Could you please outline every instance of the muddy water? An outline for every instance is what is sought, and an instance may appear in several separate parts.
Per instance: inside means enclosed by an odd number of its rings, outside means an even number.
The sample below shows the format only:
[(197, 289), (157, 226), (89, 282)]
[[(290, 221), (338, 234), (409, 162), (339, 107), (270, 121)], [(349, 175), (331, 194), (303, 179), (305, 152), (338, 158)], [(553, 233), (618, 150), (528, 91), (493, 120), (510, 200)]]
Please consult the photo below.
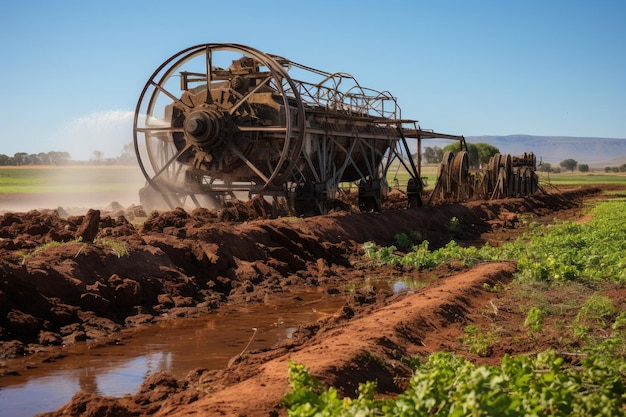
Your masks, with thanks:
[(221, 310), (200, 318), (178, 319), (151, 326), (115, 343), (98, 347), (82, 344), (63, 350), (67, 357), (51, 363), (38, 364), (37, 368), (23, 371), (20, 376), (0, 377), (0, 415), (4, 417), (32, 416), (38, 413), (55, 410), (69, 401), (79, 389), (117, 397), (136, 392), (145, 378), (159, 371), (166, 371), (178, 378), (184, 378), (190, 370), (199, 368), (218, 369), (225, 367), (230, 359), (245, 351), (267, 348), (289, 337), (299, 325), (314, 322), (328, 314), (332, 314), (343, 305), (345, 298), (341, 296), (330, 296), (321, 289), (267, 297), (264, 304), (253, 304), (240, 309)]

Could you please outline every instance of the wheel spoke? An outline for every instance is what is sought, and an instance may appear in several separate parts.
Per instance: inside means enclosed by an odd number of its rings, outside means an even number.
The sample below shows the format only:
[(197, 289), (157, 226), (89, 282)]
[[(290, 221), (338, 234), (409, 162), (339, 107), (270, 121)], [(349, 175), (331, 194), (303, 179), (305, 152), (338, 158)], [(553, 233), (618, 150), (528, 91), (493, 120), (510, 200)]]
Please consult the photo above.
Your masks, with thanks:
[(240, 152), (234, 145), (230, 144), (229, 149), (238, 157), (253, 171), (267, 184), (269, 180), (259, 169)]
[(229, 109), (229, 114), (231, 115), (245, 102), (262, 87), (273, 77), (269, 76), (262, 81), (244, 96), (234, 105)]
[(143, 128), (139, 128), (135, 129), (139, 132), (148, 133), (156, 132), (163, 133), (173, 133), (184, 132), (184, 129), (181, 127), (145, 127)]
[(206, 104), (212, 104), (213, 102), (211, 93), (212, 71), (212, 51), (207, 44), (206, 49), (206, 76), (207, 80), (206, 85), (206, 101), (205, 99)]
[(187, 108), (193, 108), (193, 107), (186, 104), (181, 101), (175, 96), (167, 90), (162, 86), (158, 84), (151, 80), (150, 84), (170, 98), (172, 100), (178, 104)]
[(158, 177), (169, 168), (170, 165), (180, 156), (192, 146), (191, 144), (187, 144), (186, 146), (179, 151), (165, 163), (163, 167), (152, 177), (153, 180)]
[(286, 133), (287, 131), (287, 127), (283, 126), (238, 126), (237, 129), (242, 132), (270, 132)]

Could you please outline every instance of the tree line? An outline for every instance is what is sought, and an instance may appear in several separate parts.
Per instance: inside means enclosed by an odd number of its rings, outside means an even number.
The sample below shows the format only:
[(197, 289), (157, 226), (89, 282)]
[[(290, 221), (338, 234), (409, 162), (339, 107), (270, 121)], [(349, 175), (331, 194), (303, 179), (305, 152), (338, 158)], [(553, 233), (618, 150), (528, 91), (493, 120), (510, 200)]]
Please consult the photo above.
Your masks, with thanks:
[[(72, 163), (70, 152), (51, 151), (46, 153), (43, 152), (30, 154), (25, 152), (18, 152), (11, 156), (0, 153), (0, 166), (24, 166), (47, 165), (66, 165)], [(136, 162), (134, 150), (132, 142), (125, 145), (124, 146), (120, 155), (113, 158), (104, 158), (104, 153), (98, 150), (94, 150), (89, 162), (93, 164), (116, 165), (131, 164)]]
[[(573, 173), (576, 168), (583, 173), (589, 172), (590, 168), (588, 164), (580, 164), (575, 160), (570, 158), (562, 161), (559, 164), (560, 167)], [(542, 172), (552, 172), (556, 173), (560, 172), (560, 168), (556, 168), (552, 167), (550, 163), (543, 163), (538, 166), (538, 170)], [(607, 173), (613, 173), (626, 172), (626, 164), (623, 164), (618, 167), (605, 167), (604, 170)]]
[[(480, 168), (481, 164), (487, 164), (492, 156), (500, 152), (498, 148), (488, 144), (482, 143), (467, 143), (470, 168)], [(538, 164), (537, 169), (541, 172), (550, 172), (557, 173), (561, 172), (561, 168), (573, 172), (577, 168), (581, 173), (589, 172), (590, 168), (588, 164), (580, 164), (575, 160), (570, 158), (564, 160), (559, 163), (559, 167), (554, 167), (549, 163), (545, 162)], [(460, 151), (460, 142), (456, 142), (441, 148), (437, 146), (431, 147), (425, 147), (422, 156), (426, 164), (437, 164), (442, 161), (444, 153), (448, 151)], [(623, 164), (618, 167), (605, 167), (604, 172), (611, 173), (626, 172), (626, 164)]]
[[(485, 164), (489, 162), (490, 158), (501, 151), (496, 147), (485, 143), (467, 143), (468, 161), (469, 159), (470, 168), (479, 168), (481, 164)], [(437, 146), (431, 147), (425, 147), (422, 155), (426, 164), (437, 164), (441, 162), (445, 152), (451, 151), (458, 152), (461, 146), (460, 142), (454, 142), (442, 148)]]
[(18, 152), (11, 156), (0, 154), (0, 166), (12, 166), (35, 165), (64, 165), (70, 162), (70, 154), (66, 152), (51, 151), (46, 153), (42, 152), (34, 154), (29, 154), (25, 152)]

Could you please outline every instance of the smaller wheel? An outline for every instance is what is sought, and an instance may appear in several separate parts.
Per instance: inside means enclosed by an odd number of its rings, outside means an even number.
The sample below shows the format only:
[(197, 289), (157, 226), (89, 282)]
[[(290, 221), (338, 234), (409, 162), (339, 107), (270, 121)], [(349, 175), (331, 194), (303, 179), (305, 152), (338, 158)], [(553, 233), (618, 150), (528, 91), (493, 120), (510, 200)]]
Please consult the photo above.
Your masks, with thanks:
[[(451, 172), (452, 163), (454, 159), (455, 153), (450, 151), (445, 152), (441, 162), (438, 168), (437, 182), (436, 184), (435, 191), (433, 192), (434, 197), (444, 201), (449, 199), (452, 193), (452, 187), (450, 174)], [(434, 195), (435, 193), (438, 195)]]
[(503, 181), (503, 196), (510, 197), (513, 195), (512, 177), (512, 159), (510, 154), (506, 154), (501, 157), (501, 164), (500, 169), (502, 173)]
[(450, 177), (455, 184), (454, 197), (457, 201), (467, 201), (470, 192), (469, 177), (469, 160), (467, 152), (461, 151), (455, 155), (451, 168), (451, 173)]

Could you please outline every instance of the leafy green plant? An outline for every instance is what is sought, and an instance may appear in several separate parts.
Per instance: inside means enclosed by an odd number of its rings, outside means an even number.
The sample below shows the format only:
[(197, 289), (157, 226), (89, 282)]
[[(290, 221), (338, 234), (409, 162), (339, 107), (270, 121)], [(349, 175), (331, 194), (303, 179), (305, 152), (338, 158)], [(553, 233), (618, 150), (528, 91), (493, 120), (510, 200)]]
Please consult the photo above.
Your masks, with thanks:
[(415, 231), (415, 230), (410, 232), (411, 239), (415, 242), (419, 242), (425, 239), (423, 235), (420, 231)]
[(472, 324), (465, 327), (464, 330), (464, 334), (461, 338), (462, 343), (469, 352), (477, 354), (480, 356), (490, 356), (491, 354), (492, 346), (500, 339), (496, 332), (492, 330), (484, 331), (478, 326)]
[(458, 230), (460, 222), (458, 218), (457, 217), (453, 217), (449, 220), (448, 225), (448, 229), (453, 232)]
[(540, 280), (553, 281), (581, 280), (590, 282), (604, 280), (626, 282), (626, 240), (622, 238), (626, 232), (626, 199), (616, 199), (600, 203), (589, 211), (593, 218), (589, 221), (581, 224), (565, 222), (555, 227), (548, 228), (543, 232), (536, 230), (527, 249), (520, 248), (518, 255), (518, 266), (522, 272), (523, 277)]
[(584, 348), (586, 352), (594, 353), (616, 357), (617, 356), (626, 357), (626, 312), (622, 312), (615, 320), (607, 332), (609, 334), (598, 337), (588, 337), (587, 342)]
[(616, 314), (617, 310), (610, 298), (596, 294), (594, 294), (589, 298), (581, 308), (573, 323), (574, 335), (579, 338), (584, 339), (588, 338), (593, 329), (606, 329), (608, 326), (608, 318)]
[(397, 249), (395, 246), (377, 248), (373, 242), (367, 242), (363, 244), (363, 248), (365, 252), (365, 256), (375, 260), (382, 264), (399, 265), (401, 258), (394, 253)]
[(320, 382), (310, 375), (310, 371), (306, 366), (289, 362), (289, 378), (291, 390), (281, 401), (288, 407), (288, 415), (293, 416), (371, 416), (380, 415), (382, 402), (374, 398), (376, 391), (376, 385), (373, 381), (359, 385), (357, 399), (340, 398), (336, 389), (332, 387), (324, 388)]
[(461, 357), (441, 352), (430, 355), (424, 364), (417, 363), (407, 390), (394, 398), (376, 398), (375, 393), (376, 385), (370, 382), (360, 385), (357, 398), (339, 398), (335, 387), (326, 388), (310, 375), (306, 367), (290, 362), (289, 369), (291, 391), (283, 398), (289, 416), (479, 416), (557, 416), (626, 416), (626, 360), (622, 358), (611, 358), (601, 355), (592, 355), (582, 359), (582, 367), (566, 368), (564, 360), (552, 351), (545, 351), (534, 357), (520, 356), (503, 358), (499, 366), (476, 365)]
[(394, 236), (394, 239), (396, 243), (397, 247), (403, 250), (409, 248), (413, 245), (412, 241), (406, 233), (399, 233)]
[[(626, 199), (616, 199), (604, 202), (591, 209), (592, 220), (581, 224), (569, 222), (565, 222), (548, 227), (531, 227), (529, 232), (515, 241), (496, 248), (486, 244), (482, 247), (462, 247), (452, 240), (442, 248), (431, 251), (427, 240), (423, 241), (402, 257), (395, 254), (396, 246), (377, 249), (372, 242), (364, 244), (365, 254), (381, 263), (400, 264), (420, 269), (431, 269), (444, 262), (455, 260), (466, 266), (486, 261), (516, 260), (518, 269), (517, 280), (524, 281), (564, 282), (581, 281), (591, 282), (605, 280), (620, 282), (626, 282), (626, 239), (622, 239), (626, 232)], [(403, 244), (407, 243), (403, 236)]]
[(428, 269), (433, 268), (439, 264), (432, 252), (428, 250), (429, 241), (424, 241), (418, 245), (414, 246), (412, 251), (408, 253), (401, 259), (401, 263), (404, 265), (410, 266), (416, 269)]
[(363, 243), (362, 248), (363, 248), (365, 257), (371, 258), (375, 258), (378, 250), (375, 243), (370, 241)]
[(621, 313), (620, 313), (614, 322), (611, 327), (614, 331), (619, 332), (626, 332), (626, 311)]
[(539, 333), (542, 331), (544, 323), (544, 312), (540, 309), (536, 307), (531, 307), (528, 312), (527, 316), (523, 325), (528, 328), (528, 332), (531, 336), (535, 333)]
[(615, 320), (611, 327), (612, 331), (611, 336), (606, 340), (610, 343), (605, 350), (608, 351), (614, 355), (621, 355), (622, 357), (626, 357), (626, 311), (619, 314)]
[(485, 290), (492, 293), (501, 293), (504, 288), (504, 286), (500, 283), (496, 283), (492, 285), (488, 284), (490, 283), (485, 282), (482, 286), (484, 290)]

